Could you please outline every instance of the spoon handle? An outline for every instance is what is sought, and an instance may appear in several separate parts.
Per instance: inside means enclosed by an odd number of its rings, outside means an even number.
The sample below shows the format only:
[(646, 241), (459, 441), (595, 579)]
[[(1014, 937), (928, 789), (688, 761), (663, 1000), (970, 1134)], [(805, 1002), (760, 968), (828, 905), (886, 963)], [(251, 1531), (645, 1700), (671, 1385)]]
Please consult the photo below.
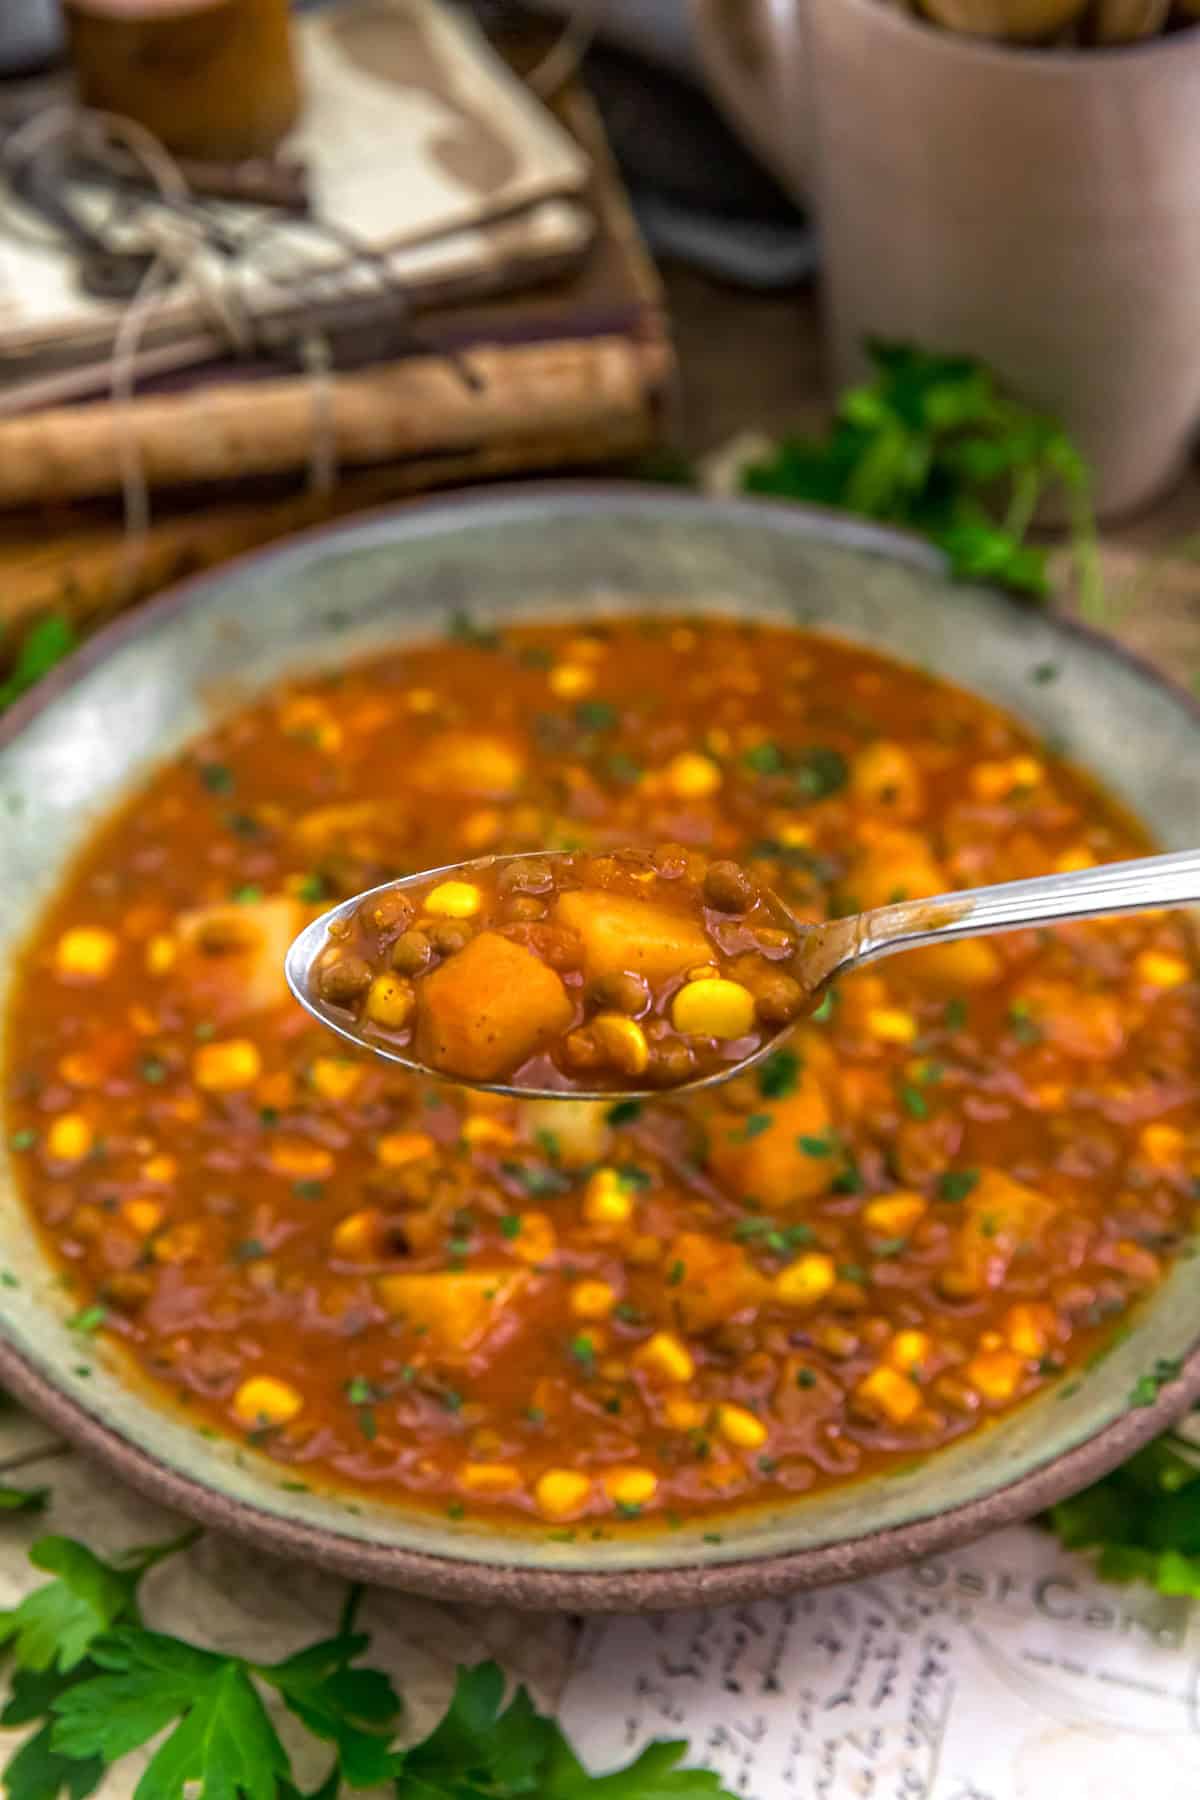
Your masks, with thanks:
[(899, 902), (864, 913), (857, 919), (853, 948), (842, 964), (856, 964), (924, 944), (1154, 908), (1168, 908), (1200, 902), (1200, 850), (1188, 850), (918, 900)]

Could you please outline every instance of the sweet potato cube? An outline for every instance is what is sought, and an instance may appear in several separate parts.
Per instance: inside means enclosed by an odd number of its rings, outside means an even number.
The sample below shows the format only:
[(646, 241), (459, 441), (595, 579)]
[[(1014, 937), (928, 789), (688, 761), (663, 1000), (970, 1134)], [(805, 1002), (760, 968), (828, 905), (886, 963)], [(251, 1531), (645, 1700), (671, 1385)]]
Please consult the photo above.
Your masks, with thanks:
[(501, 1322), (504, 1313), (529, 1279), (527, 1271), (501, 1269), (389, 1274), (380, 1277), (375, 1286), (380, 1301), (390, 1314), (422, 1330), (424, 1342), (441, 1356), (470, 1353)]
[(583, 889), (562, 894), (554, 907), (557, 922), (575, 932), (582, 941), (586, 974), (592, 978), (612, 973), (627, 972), (643, 975), (652, 985), (712, 961), (712, 950), (699, 924), (687, 916), (655, 904), (597, 890)]
[(560, 977), (532, 952), (498, 933), (484, 930), (419, 984), (415, 1046), (418, 1057), (430, 1066), (467, 1079), (488, 1081), (510, 1074), (532, 1054), (570, 1026), (575, 1010)]
[(710, 1128), (710, 1163), (717, 1175), (741, 1195), (754, 1196), (768, 1212), (787, 1213), (796, 1203), (827, 1192), (842, 1163), (832, 1133), (832, 1120), (823, 1088), (807, 1069), (793, 1094), (755, 1110), (771, 1118), (770, 1126), (748, 1135), (741, 1120), (725, 1112)]

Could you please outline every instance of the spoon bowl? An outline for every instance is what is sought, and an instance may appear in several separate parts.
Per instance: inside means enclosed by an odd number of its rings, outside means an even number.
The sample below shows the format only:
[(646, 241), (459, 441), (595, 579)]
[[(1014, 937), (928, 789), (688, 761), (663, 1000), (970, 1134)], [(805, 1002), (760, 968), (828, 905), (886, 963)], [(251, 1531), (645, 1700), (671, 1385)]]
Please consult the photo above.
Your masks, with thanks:
[[(1200, 850), (1191, 850), (897, 903), (815, 925), (795, 918), (776, 894), (760, 890), (797, 941), (788, 968), (804, 990), (810, 1015), (834, 977), (887, 955), (940, 942), (1200, 901)], [(311, 922), (290, 945), (283, 969), (292, 994), (317, 1021), (351, 1043), (416, 1073), (508, 1096), (614, 1102), (694, 1092), (720, 1085), (760, 1064), (792, 1032), (796, 1018), (766, 1034), (750, 1053), (736, 1055), (716, 1069), (670, 1085), (588, 1088), (564, 1076), (560, 1085), (474, 1079), (423, 1062), (417, 1055), (365, 1033), (345, 1010), (321, 998), (314, 980), (323, 954), (367, 900), (427, 887), (430, 882), (459, 882), (529, 859), (529, 852), (481, 857), (385, 883), (343, 901)], [(538, 863), (562, 863), (575, 852), (538, 852)]]

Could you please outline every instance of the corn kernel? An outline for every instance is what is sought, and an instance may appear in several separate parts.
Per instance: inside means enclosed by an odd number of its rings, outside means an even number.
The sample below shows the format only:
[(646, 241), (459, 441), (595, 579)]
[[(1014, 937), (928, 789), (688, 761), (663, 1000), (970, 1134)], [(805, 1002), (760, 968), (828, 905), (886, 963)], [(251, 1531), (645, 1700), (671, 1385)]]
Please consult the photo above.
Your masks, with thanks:
[(520, 1230), (509, 1246), (511, 1253), (526, 1263), (537, 1265), (544, 1263), (556, 1252), (557, 1238), (553, 1222), (547, 1214), (538, 1210), (522, 1213)]
[(1169, 990), (1190, 980), (1191, 968), (1181, 957), (1160, 951), (1148, 950), (1140, 953), (1135, 960), (1135, 968), (1138, 978), (1148, 985)]
[(175, 939), (164, 933), (158, 933), (150, 938), (145, 948), (145, 967), (150, 974), (160, 976), (168, 973), (176, 961), (178, 949)]
[(249, 1430), (269, 1425), (285, 1425), (301, 1411), (303, 1403), (301, 1394), (288, 1384), (271, 1376), (254, 1376), (242, 1382), (233, 1397), (233, 1411), (239, 1422)]
[(480, 889), (472, 883), (456, 880), (448, 880), (437, 885), (424, 898), (423, 911), (433, 917), (459, 919), (471, 918), (480, 910), (483, 897)]
[(721, 786), (722, 776), (719, 766), (709, 757), (693, 752), (682, 752), (671, 759), (664, 771), (667, 788), (677, 797), (683, 799), (703, 798), (715, 792)]
[(132, 1230), (140, 1236), (150, 1236), (157, 1228), (164, 1217), (164, 1210), (160, 1202), (147, 1198), (131, 1198), (122, 1203), (121, 1214)]
[(520, 1472), (511, 1465), (499, 1463), (465, 1463), (459, 1469), (458, 1478), (461, 1485), (470, 1492), (487, 1495), (501, 1494), (511, 1491), (521, 1484)]
[(551, 691), (559, 698), (576, 698), (586, 693), (594, 686), (595, 676), (593, 671), (577, 663), (560, 663), (549, 672), (548, 683)]
[(679, 1395), (672, 1395), (663, 1402), (663, 1419), (668, 1428), (686, 1432), (700, 1429), (708, 1419), (709, 1409), (705, 1403)]
[(818, 1252), (813, 1252), (802, 1256), (786, 1267), (776, 1276), (773, 1286), (774, 1296), (786, 1306), (811, 1306), (816, 1304), (830, 1292), (836, 1281), (836, 1267), (832, 1257)]
[(1056, 1317), (1053, 1309), (1044, 1303), (1018, 1303), (1009, 1308), (1004, 1321), (1006, 1339), (1009, 1347), (1021, 1357), (1029, 1361), (1044, 1356), (1052, 1343)]
[(649, 1058), (648, 1044), (643, 1030), (634, 1020), (617, 1013), (600, 1013), (591, 1020), (589, 1028), (606, 1059), (623, 1075), (636, 1076), (645, 1071)]
[(427, 1134), (419, 1132), (391, 1132), (379, 1138), (376, 1147), (376, 1157), (384, 1168), (396, 1169), (432, 1154), (436, 1147), (434, 1140)]
[(178, 1172), (177, 1158), (163, 1153), (158, 1153), (151, 1157), (142, 1165), (141, 1174), (143, 1179), (158, 1185), (166, 1185), (174, 1180)]
[(1150, 1123), (1143, 1127), (1139, 1135), (1139, 1147), (1146, 1160), (1156, 1169), (1171, 1169), (1179, 1166), (1183, 1157), (1186, 1145), (1185, 1133), (1177, 1127), (1166, 1123)]
[(616, 1304), (617, 1294), (609, 1283), (599, 1280), (581, 1280), (572, 1287), (570, 1294), (570, 1309), (576, 1318), (590, 1320), (601, 1320), (608, 1317)]
[(477, 1115), (468, 1118), (464, 1121), (461, 1134), (465, 1142), (472, 1147), (508, 1148), (515, 1142), (515, 1133), (511, 1127), (492, 1117)]
[(257, 1046), (248, 1039), (228, 1039), (200, 1045), (193, 1056), (193, 1074), (196, 1085), (204, 1091), (219, 1093), (238, 1091), (252, 1085), (261, 1073), (261, 1057)]
[(555, 1520), (564, 1520), (577, 1515), (585, 1505), (591, 1491), (591, 1483), (588, 1477), (576, 1471), (552, 1468), (539, 1477), (535, 1487), (535, 1500), (543, 1516)]
[(717, 1431), (730, 1443), (739, 1448), (752, 1450), (761, 1448), (768, 1438), (767, 1428), (751, 1411), (739, 1406), (724, 1403), (717, 1409)]
[(881, 1042), (899, 1044), (910, 1044), (918, 1034), (918, 1023), (914, 1015), (900, 1008), (872, 1008), (867, 1014), (866, 1023), (869, 1034)]
[(110, 971), (118, 950), (118, 940), (112, 932), (104, 928), (79, 926), (69, 929), (60, 938), (56, 947), (55, 960), (57, 972), (68, 979), (83, 980), (102, 980)]
[(320, 1145), (296, 1138), (272, 1138), (267, 1154), (267, 1162), (274, 1173), (296, 1180), (323, 1180), (333, 1172), (334, 1159), (330, 1151)]
[(909, 1233), (927, 1210), (927, 1200), (918, 1193), (900, 1190), (880, 1196), (867, 1203), (863, 1210), (863, 1221), (870, 1231), (886, 1237), (901, 1237)]
[(886, 1351), (888, 1362), (895, 1368), (905, 1373), (915, 1369), (921, 1371), (931, 1359), (932, 1342), (928, 1333), (915, 1329), (907, 1329), (896, 1332)]
[(967, 1363), (964, 1373), (967, 1379), (985, 1400), (995, 1403), (1006, 1401), (1014, 1395), (1024, 1372), (1023, 1358), (1011, 1350), (994, 1350), (978, 1353)]
[(415, 995), (410, 983), (390, 972), (374, 977), (367, 992), (364, 1013), (370, 1021), (389, 1029), (401, 1029), (408, 1021), (415, 1005)]
[(46, 1135), (45, 1144), (47, 1153), (52, 1160), (60, 1162), (78, 1162), (88, 1155), (94, 1140), (92, 1128), (84, 1117), (77, 1113), (64, 1113), (55, 1119), (50, 1126)]
[(672, 1020), (677, 1030), (688, 1035), (710, 1036), (719, 1039), (735, 1039), (746, 1035), (753, 1028), (755, 1005), (753, 994), (739, 983), (721, 977), (705, 977), (688, 983), (677, 992), (672, 1004)]
[(1079, 872), (1095, 865), (1096, 859), (1093, 853), (1083, 844), (1068, 849), (1060, 854), (1054, 863), (1055, 871), (1061, 873)]
[(281, 726), (286, 734), (303, 738), (327, 754), (334, 754), (342, 748), (343, 736), (341, 728), (333, 718), (326, 703), (314, 695), (298, 695), (285, 704), (280, 715)]
[(609, 1166), (596, 1170), (589, 1179), (584, 1190), (583, 1211), (585, 1219), (594, 1224), (625, 1224), (631, 1219), (634, 1209), (634, 1201), (631, 1193), (623, 1184), (617, 1171)]
[(676, 1384), (686, 1384), (695, 1375), (695, 1362), (687, 1346), (673, 1333), (660, 1330), (639, 1347), (634, 1356), (635, 1362), (648, 1373)]
[(862, 1380), (855, 1391), (856, 1400), (869, 1412), (881, 1413), (893, 1424), (904, 1424), (921, 1408), (922, 1400), (920, 1388), (907, 1375), (885, 1365), (879, 1365)]
[(812, 827), (796, 820), (784, 819), (777, 826), (774, 833), (776, 840), (786, 848), (805, 848), (812, 844), (814, 835)]
[(360, 1262), (376, 1260), (381, 1237), (382, 1215), (378, 1209), (370, 1208), (351, 1213), (338, 1222), (332, 1233), (331, 1242), (334, 1254), (344, 1260)]
[(1030, 756), (1022, 755), (1005, 761), (983, 762), (973, 767), (970, 777), (971, 788), (977, 797), (984, 800), (995, 800), (1009, 797), (1015, 790), (1037, 786), (1043, 778), (1044, 772), (1042, 764)]
[(614, 1468), (604, 1475), (604, 1488), (610, 1499), (618, 1506), (640, 1507), (652, 1500), (658, 1488), (658, 1479), (652, 1471), (643, 1467), (632, 1466), (623, 1468)]
[(311, 1085), (316, 1093), (323, 1099), (336, 1103), (346, 1102), (351, 1098), (362, 1080), (363, 1072), (361, 1066), (345, 1058), (322, 1056), (315, 1059), (310, 1072)]

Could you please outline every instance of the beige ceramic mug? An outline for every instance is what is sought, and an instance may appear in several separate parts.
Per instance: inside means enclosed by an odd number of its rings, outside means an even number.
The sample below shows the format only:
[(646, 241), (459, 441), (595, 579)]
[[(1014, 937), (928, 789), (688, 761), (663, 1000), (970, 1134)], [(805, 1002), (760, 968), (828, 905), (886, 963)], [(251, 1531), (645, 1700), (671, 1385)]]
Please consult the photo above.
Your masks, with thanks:
[(1059, 416), (1094, 466), (1098, 508), (1109, 516), (1137, 509), (1181, 472), (1200, 418), (1200, 29), (1123, 48), (1081, 52), (1000, 47), (947, 33), (873, 0), (693, 0), (705, 60), (716, 90), (791, 190), (815, 204), (820, 226), (831, 359), (839, 385), (862, 373), (864, 340), (875, 335), (983, 357), (1022, 395)]

